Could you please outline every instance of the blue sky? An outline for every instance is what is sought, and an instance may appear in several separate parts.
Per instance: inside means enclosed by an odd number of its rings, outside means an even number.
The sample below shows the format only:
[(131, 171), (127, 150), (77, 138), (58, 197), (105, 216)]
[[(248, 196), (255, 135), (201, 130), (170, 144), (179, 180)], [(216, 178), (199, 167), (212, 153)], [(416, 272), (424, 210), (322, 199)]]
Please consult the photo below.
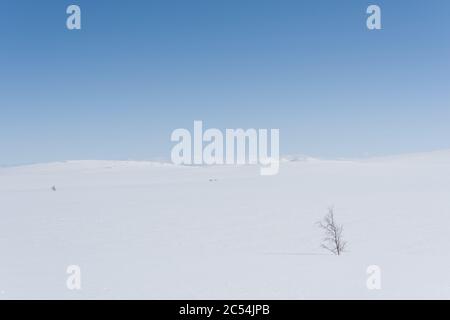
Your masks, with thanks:
[[(73, 159), (147, 159), (170, 158), (170, 133), (177, 128), (192, 128), (193, 120), (203, 120), (205, 127), (228, 128), (280, 128), (281, 154), (305, 154), (324, 157), (353, 157), (433, 150), (450, 148), (450, 2), (446, 0), (347, 1), (327, 0), (162, 0), (158, 1), (54, 0), (1, 0), (0, 21), (0, 164), (5, 165)], [(381, 6), (383, 31), (369, 31), (366, 27), (366, 8), (370, 3)], [(80, 5), (82, 12), (82, 31), (66, 30), (66, 7), (71, 4)]]

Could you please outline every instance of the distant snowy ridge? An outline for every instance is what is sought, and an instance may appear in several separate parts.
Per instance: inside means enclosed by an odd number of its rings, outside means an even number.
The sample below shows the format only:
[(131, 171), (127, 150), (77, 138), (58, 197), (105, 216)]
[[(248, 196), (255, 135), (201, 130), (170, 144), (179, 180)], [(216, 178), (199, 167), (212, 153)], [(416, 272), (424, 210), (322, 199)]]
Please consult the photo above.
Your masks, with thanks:
[[(219, 165), (204, 165), (200, 166), (190, 165), (176, 165), (169, 161), (128, 160), (69, 160), (63, 161), (22, 165), (14, 166), (0, 167), (0, 170), (6, 170), (15, 168), (44, 170), (47, 169), (57, 170), (60, 168), (66, 170), (71, 168), (76, 169), (80, 168), (89, 169), (97, 169), (101, 168), (105, 169), (124, 168), (146, 168), (169, 167), (213, 167)], [(302, 154), (296, 155), (285, 155), (280, 158), (281, 163), (299, 162), (312, 163), (319, 162), (358, 163), (371, 163), (412, 161), (417, 162), (425, 161), (428, 163), (450, 163), (450, 150), (439, 150), (429, 152), (409, 153), (394, 155), (378, 156), (362, 158), (324, 158), (314, 157)]]

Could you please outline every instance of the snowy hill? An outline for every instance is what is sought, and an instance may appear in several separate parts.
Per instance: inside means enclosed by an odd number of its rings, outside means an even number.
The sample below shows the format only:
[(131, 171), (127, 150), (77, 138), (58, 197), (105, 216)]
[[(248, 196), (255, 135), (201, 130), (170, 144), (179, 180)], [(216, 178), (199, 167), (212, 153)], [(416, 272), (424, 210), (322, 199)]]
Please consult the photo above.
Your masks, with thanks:
[[(396, 298), (450, 298), (450, 152), (429, 153), (359, 160), (326, 161), (304, 157), (289, 157), (281, 163), (279, 176), (261, 177), (257, 166), (225, 167), (179, 167), (161, 163), (122, 161), (75, 161), (8, 168), (0, 168), (0, 298), (145, 298), (264, 299), (359, 298), (363, 299)], [(322, 233), (316, 224), (332, 204), (335, 208), (336, 219), (343, 224), (349, 251), (337, 258), (320, 248)], [(82, 273), (82, 291), (71, 291), (66, 288), (66, 268), (70, 265), (80, 265)], [(382, 290), (368, 290), (366, 268), (377, 264), (381, 269)]]

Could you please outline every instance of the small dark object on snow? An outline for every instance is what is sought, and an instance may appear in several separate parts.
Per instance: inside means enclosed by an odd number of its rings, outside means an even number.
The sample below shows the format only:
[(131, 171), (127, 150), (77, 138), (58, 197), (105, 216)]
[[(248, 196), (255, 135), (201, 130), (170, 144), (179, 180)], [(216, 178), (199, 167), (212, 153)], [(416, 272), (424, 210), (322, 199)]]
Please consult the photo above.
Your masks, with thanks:
[(56, 186), (52, 186), (52, 188), (50, 188), (54, 191), (56, 191)]

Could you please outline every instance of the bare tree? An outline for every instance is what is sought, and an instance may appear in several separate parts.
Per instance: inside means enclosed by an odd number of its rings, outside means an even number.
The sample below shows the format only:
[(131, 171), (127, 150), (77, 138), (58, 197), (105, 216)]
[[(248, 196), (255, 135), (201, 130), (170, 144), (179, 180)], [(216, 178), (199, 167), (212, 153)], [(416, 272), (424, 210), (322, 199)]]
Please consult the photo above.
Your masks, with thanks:
[(325, 234), (321, 247), (331, 252), (336, 255), (341, 255), (342, 252), (344, 252), (347, 244), (343, 239), (343, 225), (338, 225), (334, 217), (334, 208), (330, 207), (328, 210), (328, 214), (324, 217), (323, 221), (318, 222), (319, 227), (324, 230)]

